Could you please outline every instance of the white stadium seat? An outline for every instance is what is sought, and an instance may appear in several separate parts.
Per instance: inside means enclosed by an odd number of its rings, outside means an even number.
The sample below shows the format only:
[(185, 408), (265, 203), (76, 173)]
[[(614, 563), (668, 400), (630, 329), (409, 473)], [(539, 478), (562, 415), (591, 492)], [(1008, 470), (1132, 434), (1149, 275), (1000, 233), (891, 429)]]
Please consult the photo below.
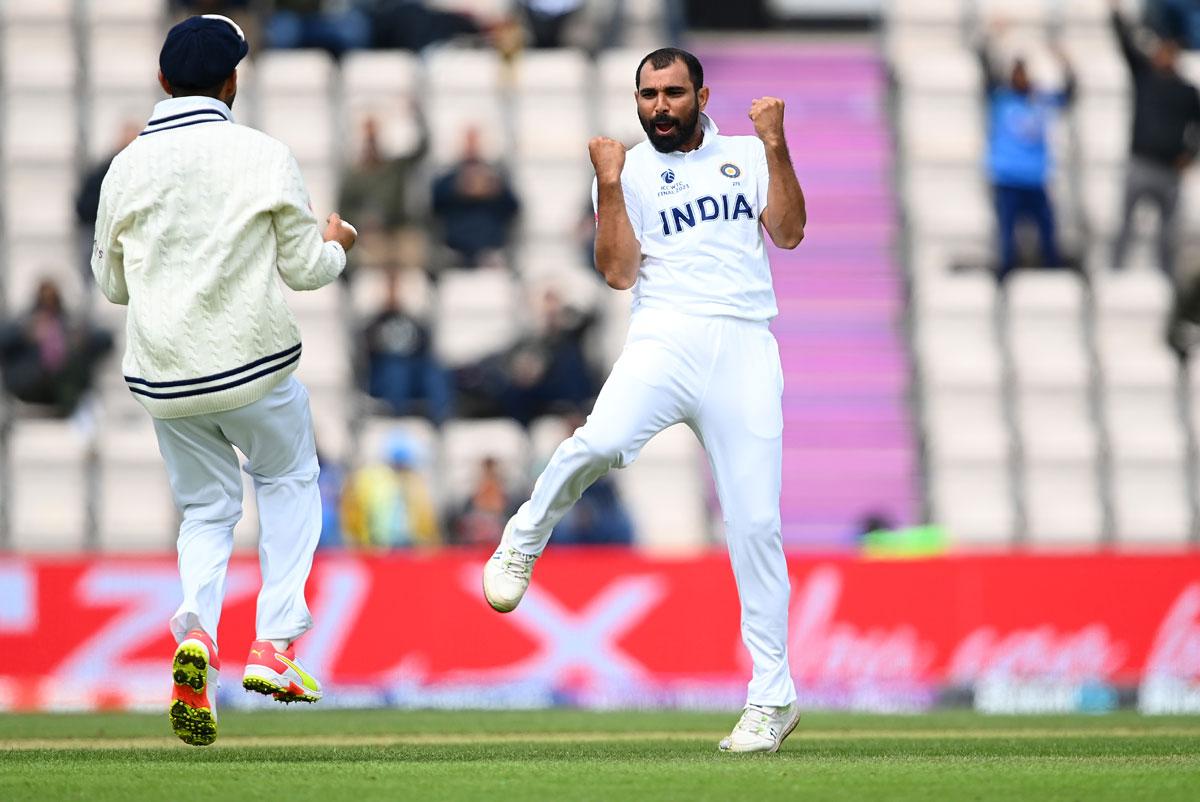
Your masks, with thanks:
[(84, 298), (84, 287), (93, 284), (92, 280), (84, 275), (80, 249), (74, 236), (47, 236), (9, 236), (3, 242), (8, 268), (5, 285), (9, 310), (16, 314), (25, 313), (31, 304), (36, 287), (44, 277), (57, 281), (67, 307), (76, 310)]
[(956, 546), (961, 548), (1006, 546), (1012, 542), (1014, 525), (1010, 468), (1007, 464), (987, 461), (976, 463), (960, 462), (930, 465), (930, 485), (931, 521), (944, 526), (949, 532)]
[(159, 71), (158, 58), (163, 42), (163, 34), (157, 25), (135, 26), (121, 24), (91, 27), (88, 48), (88, 77), (90, 87), (94, 90), (111, 90), (118, 89), (149, 90), (158, 87), (157, 76)]
[[(584, 51), (568, 48), (524, 50), (514, 63), (514, 87), (517, 93), (553, 102), (564, 96), (578, 96), (588, 90), (592, 80), (592, 68)], [(556, 110), (551, 107), (549, 116), (557, 116)]]
[(521, 230), (529, 236), (561, 239), (571, 237), (583, 218), (589, 203), (592, 174), (582, 159), (574, 163), (531, 166), (523, 165), (514, 172), (513, 179), (514, 189), (522, 204), (520, 222)]
[(90, 0), (85, 5), (89, 22), (93, 24), (101, 23), (139, 23), (159, 27), (165, 22), (164, 5), (142, 0)]
[(16, 550), (38, 552), (77, 550), (83, 547), (87, 521), (87, 467), (88, 439), (66, 421), (29, 419), (19, 421), (13, 428), (9, 445), (11, 465), (20, 467), (11, 473), (9, 489), (11, 493), (10, 524)]
[(944, 163), (977, 165), (984, 150), (983, 110), (978, 98), (972, 95), (925, 95), (916, 97), (906, 97), (900, 101), (899, 125), (906, 157), (910, 164), (933, 164)]
[(142, 415), (126, 425), (109, 425), (102, 430), (99, 442), (100, 460), (100, 491), (97, 503), (99, 537), (103, 550), (124, 552), (137, 551), (161, 552), (172, 548), (176, 540), (178, 528), (178, 515), (172, 499), (167, 472), (158, 448), (157, 440), (149, 415)]
[(1188, 537), (1192, 524), (1184, 471), (1181, 463), (1165, 462), (1149, 462), (1114, 465), (1112, 483), (1116, 541), (1122, 545), (1182, 545)]
[(272, 97), (269, 91), (264, 91), (258, 109), (258, 122), (263, 131), (285, 143), (301, 164), (329, 165), (333, 163), (336, 133), (334, 111), (327, 96), (319, 94), (289, 96), (281, 95)]
[(1054, 386), (1084, 387), (1090, 379), (1090, 365), (1083, 334), (1083, 284), (1080, 274), (1068, 270), (1042, 271), (1017, 270), (1008, 278), (1006, 341), (1013, 360), (1017, 383), (1020, 388)]
[(590, 108), (581, 97), (568, 97), (548, 103), (544, 98), (532, 94), (519, 96), (513, 106), (517, 157), (525, 163), (536, 167), (542, 162), (573, 162), (579, 164), (590, 164), (587, 145), (592, 133), (589, 116)]
[(604, 50), (598, 57), (596, 71), (598, 84), (602, 95), (611, 97), (615, 95), (627, 99), (632, 110), (635, 91), (635, 75), (638, 65), (647, 52), (637, 49), (617, 49)]
[(445, 424), (443, 431), (443, 448), (445, 488), (444, 503), (455, 509), (469, 496), (477, 481), (481, 462), (489, 456), (496, 459), (509, 490), (514, 493), (526, 493), (532, 481), (530, 474), (530, 448), (527, 434), (515, 421), (504, 419), (487, 420), (454, 420)]
[(69, 164), (46, 164), (26, 166), (8, 166), (4, 195), (5, 207), (14, 216), (7, 221), (12, 234), (24, 237), (63, 237), (74, 230), (73, 204), (77, 181), (74, 169)]
[(1075, 106), (1073, 112), (1080, 143), (1083, 160), (1089, 165), (1112, 165), (1121, 168), (1129, 155), (1132, 111), (1129, 102), (1108, 97), (1092, 99), (1082, 99)]
[(910, 169), (905, 179), (905, 200), (913, 234), (922, 240), (943, 241), (988, 241), (994, 231), (994, 215), (982, 172), (978, 167), (933, 167), (923, 166)]
[(958, 25), (962, 20), (966, 4), (960, 0), (889, 0), (884, 7), (885, 19), (890, 23), (911, 23), (949, 25)]
[[(976, 55), (956, 42), (953, 46), (933, 47), (918, 37), (897, 43), (891, 50), (891, 66), (899, 88), (904, 98), (915, 97), (951, 96), (980, 100), (983, 75)], [(982, 116), (982, 107), (978, 107), (977, 113)]]
[(1091, 546), (1099, 543), (1104, 524), (1104, 513), (1100, 502), (1099, 475), (1095, 461), (1045, 462), (1026, 465), (1023, 472), (1023, 491), (1026, 533), (1030, 545), (1041, 547)]
[(1106, 97), (1115, 100), (1123, 98), (1130, 92), (1132, 82), (1128, 66), (1119, 50), (1116, 38), (1106, 26), (1086, 31), (1072, 30), (1071, 35), (1062, 38), (1063, 47), (1076, 69), (1076, 76), (1082, 97), (1088, 99)]
[[(35, 162), (65, 166), (73, 163), (77, 139), (77, 111), (74, 97), (67, 92), (47, 91), (11, 93), (4, 99), (5, 115), (3, 131), (4, 158), (7, 163), (25, 166)], [(6, 209), (17, 210), (23, 207), (8, 205)]]
[(675, 424), (652, 438), (632, 465), (614, 473), (622, 500), (630, 512), (639, 545), (661, 551), (675, 551), (705, 546), (707, 532), (705, 503), (707, 482), (702, 449), (693, 432), (685, 424)]
[(1008, 459), (1010, 443), (1000, 394), (991, 388), (932, 390), (927, 393), (921, 406), (926, 436), (926, 446), (936, 462), (948, 462), (958, 460), (1004, 462)]
[(443, 97), (431, 97), (425, 105), (432, 138), (431, 157), (435, 164), (444, 166), (453, 164), (462, 159), (467, 133), (473, 129), (480, 138), (481, 156), (490, 161), (496, 161), (511, 155), (510, 139), (502, 123), (504, 116), (504, 107), (498, 94), (479, 93), (463, 97), (451, 95)]
[(429, 91), (434, 95), (453, 94), (464, 92), (473, 94), (478, 93), (497, 92), (501, 89), (503, 72), (501, 60), (494, 50), (479, 50), (444, 47), (433, 50), (428, 56), (426, 62), (426, 74)]
[(323, 50), (274, 50), (260, 55), (256, 63), (257, 80), (260, 89), (265, 95), (302, 96), (327, 94), (332, 88), (335, 75), (335, 67), (329, 55)]
[(71, 19), (74, 12), (75, 0), (39, 0), (35, 2), (8, 2), (0, 3), (0, 19), (6, 23), (19, 22), (41, 22), (68, 23)]
[(121, 140), (127, 128), (135, 133), (141, 130), (152, 114), (155, 104), (163, 98), (161, 90), (147, 89), (142, 91), (130, 90), (115, 92), (98, 92), (90, 105), (87, 142), (89, 162), (96, 163), (111, 156), (125, 144)]
[(1090, 404), (1088, 389), (1083, 387), (1051, 387), (1020, 388), (1015, 397), (1015, 414), (1022, 450), (1026, 463), (1045, 461), (1095, 461), (1099, 453), (1095, 415)]
[(510, 273), (502, 268), (445, 271), (440, 275), (437, 305), (438, 326), (435, 332), (434, 350), (446, 365), (453, 367), (462, 365), (506, 348), (517, 337), (519, 324), (516, 301), (516, 288)]
[[(3, 29), (3, 86), (9, 92), (16, 90), (50, 90), (69, 93), (77, 82), (76, 47), (73, 30), (67, 25), (9, 23)], [(32, 2), (21, 5), (37, 5)]]
[(375, 121), (381, 148), (387, 155), (400, 155), (412, 152), (419, 144), (420, 132), (414, 110), (423, 87), (423, 75), (419, 60), (412, 54), (396, 51), (356, 51), (345, 55), (342, 66), (342, 88), (345, 99), (346, 117), (346, 147), (341, 149), (343, 161), (351, 163), (358, 159), (363, 147), (363, 124), (369, 117)]

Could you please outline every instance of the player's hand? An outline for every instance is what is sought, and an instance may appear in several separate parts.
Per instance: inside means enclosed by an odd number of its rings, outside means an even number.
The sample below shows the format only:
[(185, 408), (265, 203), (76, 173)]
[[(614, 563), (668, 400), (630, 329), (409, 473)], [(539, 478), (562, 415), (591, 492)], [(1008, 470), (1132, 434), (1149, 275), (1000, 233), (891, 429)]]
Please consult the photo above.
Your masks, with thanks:
[(626, 150), (624, 145), (619, 141), (605, 137), (595, 137), (589, 141), (588, 147), (590, 156), (599, 182), (610, 182), (619, 180), (624, 165)]
[(753, 99), (748, 115), (754, 124), (756, 135), (766, 144), (781, 142), (784, 138), (783, 120), (784, 116), (784, 103), (781, 99), (769, 96)]
[(357, 232), (350, 224), (345, 222), (336, 212), (329, 216), (323, 235), (324, 242), (337, 241), (345, 251), (349, 251), (355, 243), (357, 238)]

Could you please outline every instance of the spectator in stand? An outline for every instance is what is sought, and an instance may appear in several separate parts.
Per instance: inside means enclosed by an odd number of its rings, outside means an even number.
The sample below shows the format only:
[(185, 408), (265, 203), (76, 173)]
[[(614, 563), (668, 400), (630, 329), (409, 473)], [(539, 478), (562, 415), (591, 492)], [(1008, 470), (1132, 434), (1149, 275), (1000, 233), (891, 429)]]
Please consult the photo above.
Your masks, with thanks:
[(1055, 46), (1055, 53), (1063, 67), (1066, 83), (1062, 91), (1044, 91), (1033, 86), (1024, 58), (1016, 58), (1006, 79), (997, 74), (986, 38), (978, 49), (986, 78), (989, 125), (987, 165), (996, 207), (1000, 250), (1000, 261), (996, 278), (1002, 281), (1018, 264), (1016, 229), (1022, 219), (1031, 219), (1038, 227), (1043, 267), (1054, 267), (1062, 264), (1057, 244), (1053, 209), (1047, 189), (1052, 163), (1048, 140), (1049, 127), (1056, 113), (1072, 101), (1075, 90), (1074, 73), (1062, 50)]
[(384, 454), (385, 463), (363, 467), (353, 473), (347, 481), (341, 504), (341, 525), (346, 546), (372, 549), (387, 549), (414, 546), (433, 546), (439, 544), (441, 540), (435, 509), (427, 483), (418, 469), (423, 458), (416, 445), (404, 434), (397, 432), (388, 441)]
[(496, 459), (489, 456), (482, 460), (476, 485), (461, 510), (454, 518), (452, 529), (455, 543), (466, 545), (482, 545), (493, 546), (499, 542), (507, 520), (516, 510), (516, 500), (507, 490)]
[(593, 312), (582, 311), (566, 305), (556, 290), (550, 289), (541, 296), (540, 331), (518, 342), (509, 355), (508, 362), (509, 383), (502, 401), (503, 413), (525, 424), (542, 415), (576, 412), (587, 405), (596, 393), (597, 385), (584, 353), (584, 339), (598, 319)]
[(584, 355), (584, 340), (597, 320), (595, 312), (578, 310), (563, 303), (556, 291), (548, 290), (543, 296), (538, 330), (524, 337), (509, 348), (458, 370), (456, 374), (460, 414), (467, 417), (510, 417), (525, 425), (544, 414), (571, 414), (587, 407), (596, 393), (597, 381)]
[(481, 21), (466, 13), (428, 8), (424, 0), (362, 0), (361, 7), (369, 15), (374, 47), (384, 49), (399, 48), (418, 52), (431, 45), (461, 36), (477, 36), (483, 33), (485, 21)]
[(402, 242), (415, 218), (409, 199), (409, 190), (413, 177), (429, 149), (428, 129), (419, 110), (414, 108), (413, 114), (419, 129), (418, 142), (409, 153), (399, 157), (386, 153), (381, 142), (378, 120), (368, 116), (362, 123), (362, 151), (357, 162), (346, 171), (342, 178), (339, 207), (356, 220), (365, 244), (378, 242), (378, 247), (370, 246), (363, 256), (355, 252), (356, 259), (389, 267), (395, 266), (403, 247)]
[[(584, 545), (629, 545), (633, 543), (633, 527), (629, 516), (622, 503), (612, 473), (600, 478), (585, 490), (580, 498), (555, 527), (552, 536), (557, 544)], [(567, 417), (567, 437), (584, 423), (584, 416), (578, 414)]]
[(387, 402), (391, 413), (397, 415), (421, 415), (439, 425), (451, 414), (452, 399), (449, 376), (433, 354), (430, 332), (424, 323), (404, 309), (398, 291), (398, 273), (388, 270), (388, 286), (385, 306), (366, 327), (363, 334), (367, 359), (367, 391), (372, 396)]
[(1191, 50), (1200, 49), (1200, 0), (1148, 0), (1145, 5), (1147, 23), (1159, 35), (1171, 39), (1175, 39)]
[(1124, 264), (1131, 238), (1134, 212), (1140, 201), (1147, 200), (1157, 206), (1159, 213), (1158, 250), (1160, 266), (1168, 275), (1175, 276), (1174, 227), (1182, 176), (1195, 157), (1200, 145), (1200, 93), (1177, 72), (1179, 43), (1171, 39), (1159, 38), (1148, 55), (1139, 48), (1130, 25), (1121, 15), (1116, 0), (1111, 0), (1112, 23), (1133, 78), (1134, 107), (1131, 152), (1124, 190), (1122, 224), (1114, 248), (1114, 267), (1121, 268)]
[(334, 58), (340, 58), (347, 50), (367, 48), (372, 44), (371, 18), (355, 3), (344, 0), (274, 0), (274, 9), (266, 19), (265, 34), (267, 47), (279, 49), (318, 48), (327, 50)]
[(437, 179), (433, 186), (433, 213), (442, 225), (445, 244), (468, 266), (479, 266), (485, 264), (505, 264), (502, 252), (509, 243), (511, 225), (519, 210), (519, 203), (506, 177), (494, 166), (482, 159), (479, 130), (470, 127), (466, 134), (462, 159), (452, 170)]
[(564, 32), (567, 25), (582, 9), (584, 5), (583, 0), (520, 0), (520, 4), (532, 41), (532, 48), (556, 48), (564, 46)]
[(114, 151), (93, 166), (84, 177), (76, 194), (75, 209), (79, 235), (79, 240), (83, 258), (83, 269), (90, 285), (91, 279), (90, 261), (95, 231), (102, 183), (115, 156), (137, 138), (143, 127), (139, 122), (128, 121), (123, 124)]
[(72, 320), (65, 310), (58, 284), (51, 280), (44, 280), (39, 284), (31, 311), (21, 319), (0, 325), (0, 367), (5, 389), (18, 399), (27, 403), (46, 406), (59, 416), (69, 416), (92, 385), (93, 373), (99, 361), (113, 349), (113, 338), (109, 332)]
[(345, 483), (345, 471), (342, 465), (321, 451), (318, 443), (317, 455), (319, 468), (318, 483), (322, 505), (322, 525), (317, 548), (336, 547), (342, 545), (341, 516), (340, 506)]

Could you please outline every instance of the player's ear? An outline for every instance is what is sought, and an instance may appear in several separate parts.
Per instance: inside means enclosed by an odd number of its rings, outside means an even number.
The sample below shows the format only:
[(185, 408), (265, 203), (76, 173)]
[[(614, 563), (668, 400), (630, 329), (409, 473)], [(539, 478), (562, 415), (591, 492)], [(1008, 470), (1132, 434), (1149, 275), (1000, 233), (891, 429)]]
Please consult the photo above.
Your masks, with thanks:
[(168, 96), (172, 96), (173, 92), (172, 88), (161, 69), (158, 71), (158, 80), (161, 87)]
[(704, 111), (708, 102), (710, 91), (708, 86), (702, 86), (698, 92), (699, 108), (700, 111)]

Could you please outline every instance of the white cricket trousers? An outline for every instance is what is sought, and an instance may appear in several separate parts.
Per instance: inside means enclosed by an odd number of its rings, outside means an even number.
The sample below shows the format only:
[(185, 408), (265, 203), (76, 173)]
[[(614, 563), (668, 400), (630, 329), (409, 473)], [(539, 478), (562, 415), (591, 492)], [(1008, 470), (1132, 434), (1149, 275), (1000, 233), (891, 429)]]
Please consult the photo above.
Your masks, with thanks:
[(235, 446), (247, 457), (246, 472), (251, 476), (258, 505), (260, 528), (259, 554), (262, 585), (257, 601), (256, 638), (291, 641), (309, 629), (313, 623), (303, 594), (321, 529), (322, 514), (318, 480), (319, 471), (307, 390), (291, 375), (258, 402), (225, 412), (154, 421), (160, 451), (165, 461), (175, 502), (183, 517), (177, 545), (183, 600), (169, 624), (178, 641), (191, 629), (200, 627), (215, 640), (224, 596), (227, 565), (232, 552), (234, 527), (242, 516), (242, 482)]
[(632, 464), (649, 438), (673, 424), (684, 421), (696, 434), (707, 452), (724, 518), (727, 543), (740, 599), (742, 639), (753, 661), (747, 703), (774, 706), (790, 704), (796, 697), (787, 657), (787, 620), (790, 586), (781, 537), (780, 506), (782, 446), (782, 372), (777, 344), (766, 323), (727, 317), (705, 317), (643, 307), (634, 314), (625, 347), (607, 379), (585, 424), (560, 445), (513, 520), (510, 543), (522, 551), (537, 555), (545, 548), (552, 530), (587, 487), (611, 469)]

